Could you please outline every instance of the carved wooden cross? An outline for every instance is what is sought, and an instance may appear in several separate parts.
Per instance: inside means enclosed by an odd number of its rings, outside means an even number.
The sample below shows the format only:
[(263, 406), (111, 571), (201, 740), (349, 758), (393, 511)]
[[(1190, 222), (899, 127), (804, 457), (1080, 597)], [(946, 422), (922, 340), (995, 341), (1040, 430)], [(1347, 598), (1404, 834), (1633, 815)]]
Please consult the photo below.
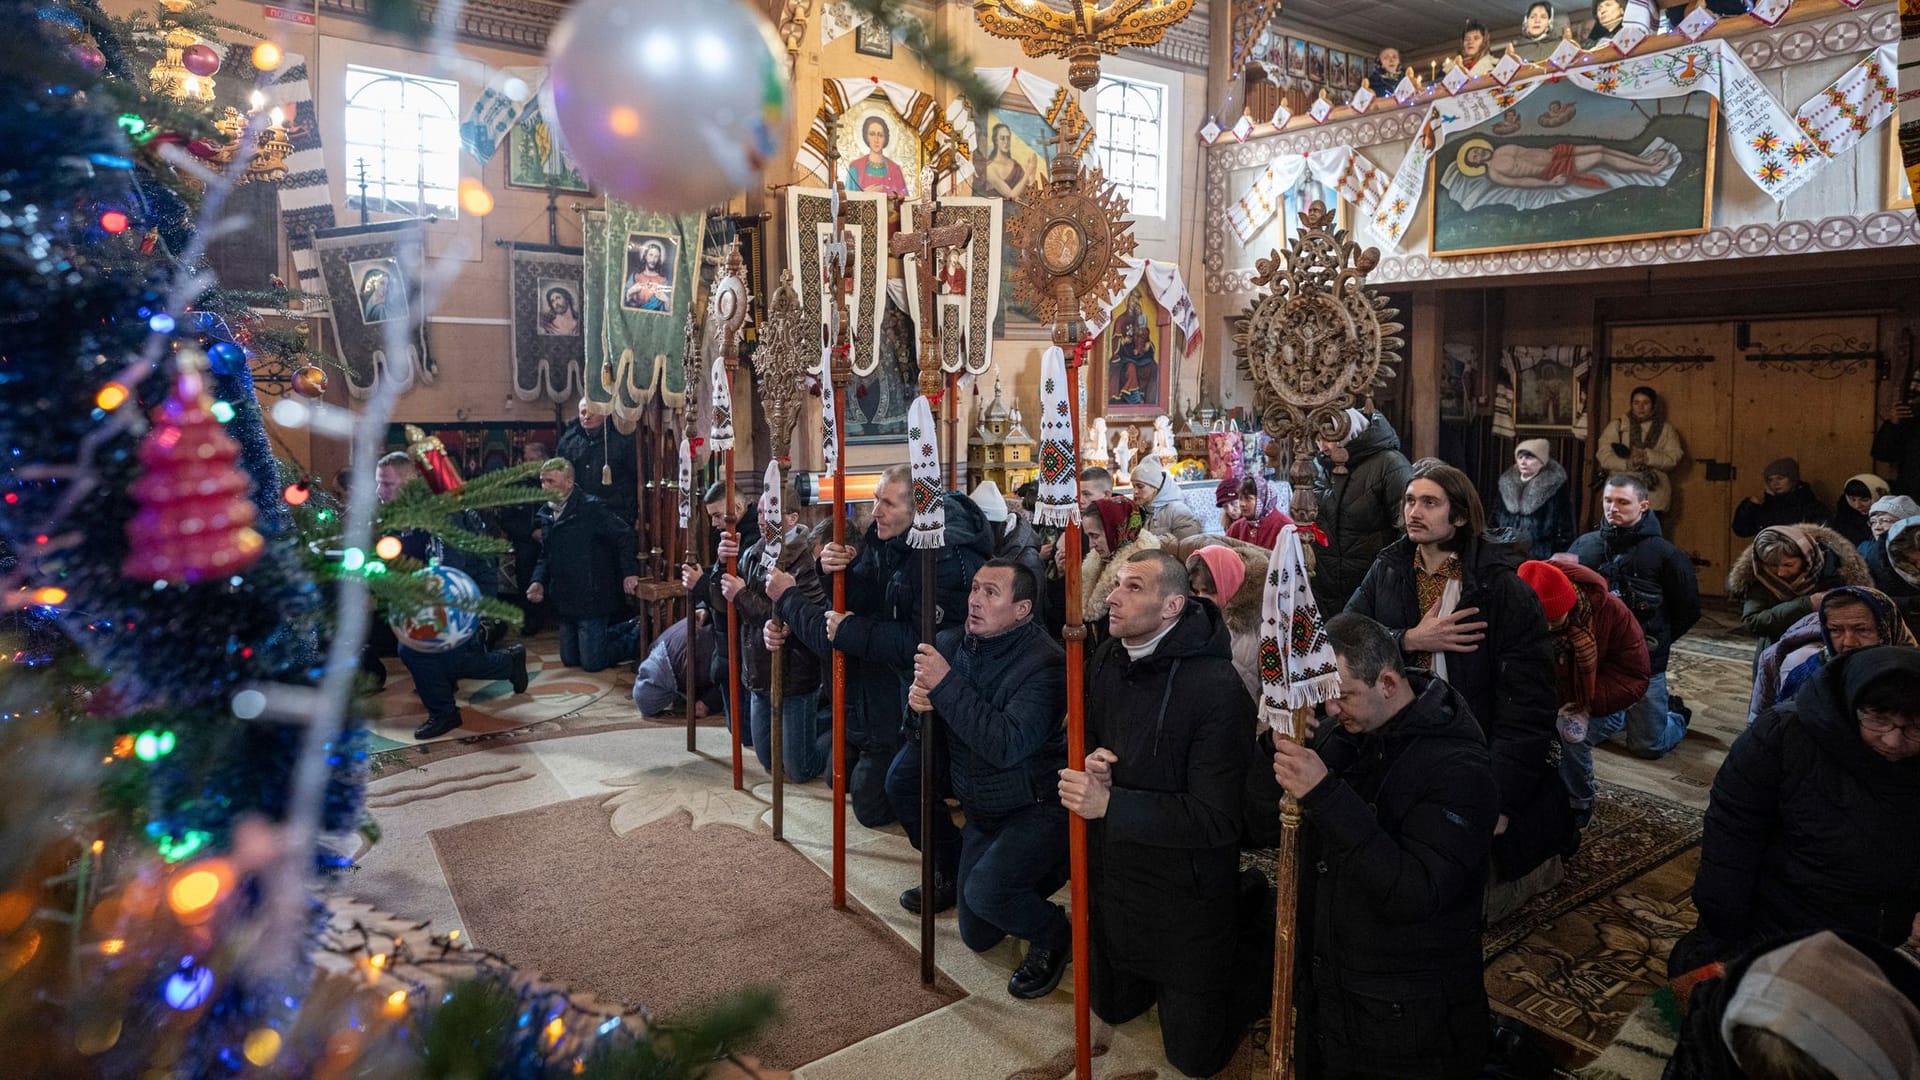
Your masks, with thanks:
[(939, 252), (968, 243), (971, 238), (971, 224), (965, 221), (936, 226), (939, 204), (935, 191), (935, 171), (929, 167), (923, 170), (921, 179), (922, 193), (919, 205), (923, 221), (920, 230), (895, 234), (889, 241), (889, 253), (895, 255), (915, 255), (919, 266), (920, 321), (919, 392), (930, 398), (940, 393), (942, 386), (937, 325)]

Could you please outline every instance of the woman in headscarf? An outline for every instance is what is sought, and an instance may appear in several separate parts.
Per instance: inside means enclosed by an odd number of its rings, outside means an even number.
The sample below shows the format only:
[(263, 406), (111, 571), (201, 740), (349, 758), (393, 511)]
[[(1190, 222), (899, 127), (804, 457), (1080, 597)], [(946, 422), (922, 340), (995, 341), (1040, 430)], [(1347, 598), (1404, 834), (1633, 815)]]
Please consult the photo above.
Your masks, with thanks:
[(1147, 528), (1145, 512), (1131, 500), (1108, 496), (1090, 502), (1083, 512), (1083, 530), (1088, 537), (1089, 549), (1083, 559), (1081, 571), (1082, 617), (1090, 630), (1089, 645), (1106, 639), (1107, 598), (1114, 588), (1118, 567), (1136, 551), (1158, 549), (1163, 546), (1159, 538)]
[(1792, 624), (1814, 610), (1825, 591), (1844, 585), (1871, 586), (1872, 576), (1852, 545), (1836, 532), (1822, 526), (1803, 524), (1774, 526), (1761, 530), (1747, 550), (1737, 559), (1727, 581), (1729, 595), (1742, 599), (1742, 628), (1760, 639), (1760, 649), (1778, 639)]
[[(1884, 564), (1885, 581), (1880, 581), (1880, 573), (1876, 572), (1875, 577), (1883, 592), (1892, 600), (1910, 629), (1920, 627), (1920, 516), (1910, 516), (1896, 522), (1888, 528), (1884, 542), (1878, 554), (1877, 562)], [(1873, 571), (1875, 563), (1869, 563), (1869, 571)]]
[(1791, 699), (1801, 686), (1826, 663), (1839, 656), (1863, 648), (1881, 645), (1919, 646), (1892, 599), (1877, 589), (1849, 585), (1830, 590), (1822, 599), (1818, 610), (1795, 622), (1777, 641), (1762, 650), (1750, 700), (1748, 725), (1776, 703)]
[(1849, 478), (1843, 488), (1842, 495), (1836, 502), (1829, 525), (1857, 546), (1875, 538), (1869, 522), (1871, 507), (1875, 501), (1888, 495), (1890, 489), (1887, 481), (1873, 473), (1862, 473)]
[(1282, 508), (1281, 492), (1276, 485), (1255, 472), (1240, 479), (1237, 490), (1239, 517), (1228, 526), (1228, 536), (1232, 539), (1244, 541), (1264, 550), (1270, 550), (1285, 525), (1293, 521)]
[(1176, 545), (1175, 555), (1183, 548), (1189, 551), (1184, 561), (1194, 595), (1208, 599), (1220, 608), (1229, 630), (1235, 668), (1250, 696), (1258, 697), (1260, 686), (1258, 666), (1264, 581), (1269, 563), (1269, 548), (1259, 548), (1247, 543), (1213, 537)]

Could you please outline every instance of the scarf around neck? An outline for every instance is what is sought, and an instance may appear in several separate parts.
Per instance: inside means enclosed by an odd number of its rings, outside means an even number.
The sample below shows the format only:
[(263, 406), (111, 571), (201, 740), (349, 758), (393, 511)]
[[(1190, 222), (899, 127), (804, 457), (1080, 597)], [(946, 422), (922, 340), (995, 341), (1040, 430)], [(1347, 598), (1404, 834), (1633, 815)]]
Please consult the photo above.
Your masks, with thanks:
[(1555, 651), (1562, 704), (1572, 704), (1582, 711), (1589, 711), (1597, 682), (1598, 652), (1597, 638), (1593, 628), (1593, 610), (1586, 593), (1576, 587), (1576, 598), (1565, 628), (1551, 635)]

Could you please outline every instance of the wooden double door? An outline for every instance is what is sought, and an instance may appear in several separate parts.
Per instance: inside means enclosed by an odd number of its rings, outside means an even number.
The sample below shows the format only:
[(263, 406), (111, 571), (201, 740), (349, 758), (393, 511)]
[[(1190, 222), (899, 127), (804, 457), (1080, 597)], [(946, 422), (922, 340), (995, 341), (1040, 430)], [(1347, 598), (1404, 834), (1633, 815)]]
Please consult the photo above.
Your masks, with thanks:
[(1880, 362), (1878, 318), (1874, 314), (1682, 323), (1610, 324), (1606, 331), (1606, 409), (1591, 430), (1592, 448), (1606, 437), (1613, 417), (1625, 414), (1633, 388), (1651, 385), (1664, 401), (1667, 420), (1680, 436), (1686, 454), (1675, 473), (1669, 537), (1693, 559), (1702, 595), (1724, 596), (1727, 571), (1749, 542), (1731, 535), (1732, 516), (1739, 502), (1762, 491), (1764, 465), (1781, 457), (1796, 458), (1803, 478), (1828, 505), (1837, 500), (1847, 477), (1872, 470), (1870, 454)]

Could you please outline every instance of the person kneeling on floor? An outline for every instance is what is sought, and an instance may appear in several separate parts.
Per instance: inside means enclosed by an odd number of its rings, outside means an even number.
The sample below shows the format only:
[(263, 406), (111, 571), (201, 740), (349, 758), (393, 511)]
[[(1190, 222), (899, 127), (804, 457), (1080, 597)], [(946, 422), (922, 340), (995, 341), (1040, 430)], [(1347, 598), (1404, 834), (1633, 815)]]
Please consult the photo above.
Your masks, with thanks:
[(1030, 568), (1011, 558), (986, 563), (972, 581), (964, 627), (941, 631), (934, 645), (919, 646), (908, 704), (916, 711), (936, 710), (946, 728), (949, 783), (964, 812), (957, 877), (958, 926), (963, 942), (976, 953), (992, 948), (1009, 935), (1028, 941), (1027, 956), (1009, 980), (1008, 992), (1018, 998), (1041, 998), (1056, 989), (1071, 954), (1070, 924), (1062, 908), (1049, 899), (1068, 879), (1067, 811), (1056, 799), (1053, 780), (1065, 763), (1065, 653), (1032, 618), (1039, 585)]

